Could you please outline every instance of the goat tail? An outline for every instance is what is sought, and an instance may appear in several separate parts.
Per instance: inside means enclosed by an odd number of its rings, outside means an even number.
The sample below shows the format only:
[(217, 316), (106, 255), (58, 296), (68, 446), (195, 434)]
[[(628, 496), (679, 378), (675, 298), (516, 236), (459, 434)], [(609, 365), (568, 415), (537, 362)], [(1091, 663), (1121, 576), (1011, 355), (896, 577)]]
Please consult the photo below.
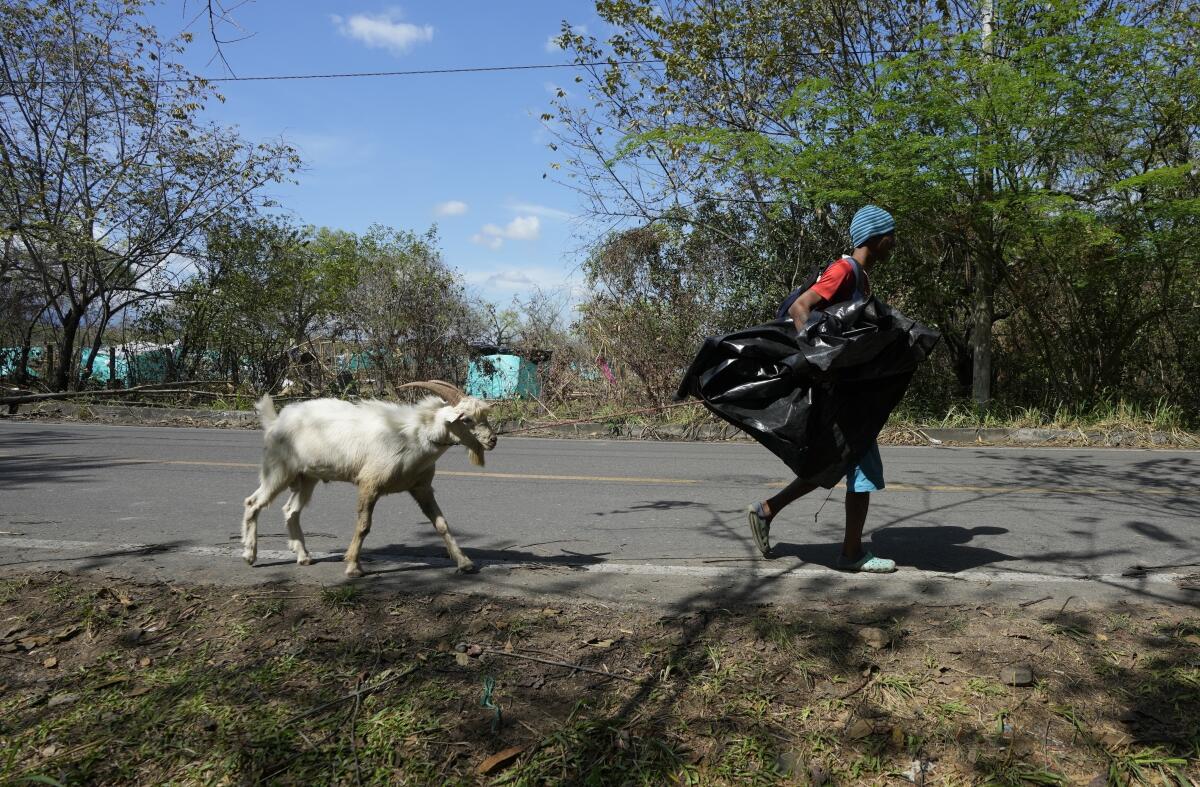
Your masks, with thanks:
[(268, 429), (279, 417), (271, 397), (268, 393), (265, 395), (256, 403), (255, 408), (259, 416), (261, 422), (264, 429)]

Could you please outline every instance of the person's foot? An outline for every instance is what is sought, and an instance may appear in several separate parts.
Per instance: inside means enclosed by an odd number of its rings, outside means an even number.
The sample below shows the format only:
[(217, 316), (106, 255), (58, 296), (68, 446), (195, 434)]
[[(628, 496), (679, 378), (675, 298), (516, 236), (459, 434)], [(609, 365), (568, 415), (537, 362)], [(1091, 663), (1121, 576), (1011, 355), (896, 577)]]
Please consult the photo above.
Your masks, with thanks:
[(765, 512), (761, 503), (748, 507), (748, 519), (751, 532), (755, 543), (763, 556), (767, 558), (772, 557), (769, 539), (770, 521)]
[(849, 558), (844, 555), (839, 555), (836, 566), (838, 570), (851, 572), (870, 573), (891, 573), (896, 571), (896, 564), (893, 560), (877, 557), (868, 551), (856, 559)]

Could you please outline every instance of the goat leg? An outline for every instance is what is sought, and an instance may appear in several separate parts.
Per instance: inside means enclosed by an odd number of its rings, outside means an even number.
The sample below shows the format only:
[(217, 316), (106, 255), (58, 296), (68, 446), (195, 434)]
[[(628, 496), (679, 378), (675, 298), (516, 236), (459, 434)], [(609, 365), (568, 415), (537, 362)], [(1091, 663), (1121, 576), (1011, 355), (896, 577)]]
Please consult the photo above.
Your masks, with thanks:
[(474, 573), (476, 569), (472, 561), (462, 552), (448, 528), (448, 524), (435, 499), (432, 486), (425, 486), (412, 489), (411, 494), (425, 515), (431, 521), (438, 533), (442, 536), (450, 556), (456, 563), (458, 571), (465, 573)]
[(345, 571), (347, 576), (360, 577), (363, 573), (359, 558), (359, 554), (363, 540), (371, 529), (373, 510), (379, 495), (375, 487), (360, 487), (358, 498), (358, 516), (355, 534), (349, 548), (344, 557), (344, 561), (348, 564)]
[(306, 548), (304, 537), (300, 524), (300, 514), (309, 501), (317, 483), (316, 479), (301, 475), (291, 485), (292, 493), (283, 509), (289, 538), (289, 548), (296, 554), (298, 565), (309, 565), (313, 562)]
[(268, 506), (281, 491), (289, 486), (289, 480), (285, 477), (264, 470), (260, 485), (245, 501), (245, 507), (242, 527), (243, 559), (250, 565), (255, 564), (257, 553), (257, 521), (259, 513)]

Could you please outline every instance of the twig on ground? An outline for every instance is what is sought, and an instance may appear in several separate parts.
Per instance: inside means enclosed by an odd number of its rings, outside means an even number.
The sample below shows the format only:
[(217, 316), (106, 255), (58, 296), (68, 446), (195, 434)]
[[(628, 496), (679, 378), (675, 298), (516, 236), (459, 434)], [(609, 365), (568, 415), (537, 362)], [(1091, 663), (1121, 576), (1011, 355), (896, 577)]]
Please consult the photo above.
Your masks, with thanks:
[(532, 656), (514, 652), (509, 652), (492, 648), (482, 648), (483, 653), (527, 660), (554, 666), (558, 666), (575, 670), (589, 672), (609, 678), (613, 678), (635, 683), (639, 682), (639, 679), (613, 673), (577, 664)]
[(355, 780), (356, 784), (361, 785), (361, 769), (360, 762), (357, 750), (357, 719), (361, 701), (361, 680), (360, 678), (354, 694), (354, 705), (350, 720), (350, 741), (355, 770)]
[(359, 688), (348, 694), (321, 704), (314, 708), (289, 718), (281, 726), (286, 727), (290, 726), (295, 722), (316, 715), (329, 708), (353, 699), (359, 699), (363, 696), (373, 693), (406, 677), (415, 672), (419, 664), (413, 664), (408, 669), (381, 682), (364, 688)]
[(1123, 577), (1134, 577), (1143, 575), (1149, 571), (1161, 569), (1191, 567), (1200, 566), (1199, 562), (1189, 562), (1187, 563), (1182, 563), (1155, 565), (1144, 565), (1136, 564), (1131, 566), (1121, 573)]
[(149, 384), (120, 389), (88, 390), (18, 395), (5, 397), (0, 397), (0, 405), (19, 404), (50, 400), (56, 400), (80, 397), (118, 397), (141, 391), (154, 391), (179, 392), (180, 387), (199, 384), (216, 385), (227, 385), (229, 381), (214, 381), (208, 382), (193, 381), (185, 383), (165, 383)]
[(534, 400), (549, 414), (551, 418), (557, 420), (558, 416), (539, 398), (537, 396), (533, 396)]
[(839, 694), (835, 695), (836, 699), (843, 700), (863, 690), (868, 684), (872, 682), (875, 673), (872, 673), (872, 675), (864, 678), (855, 685)]
[(498, 433), (505, 435), (510, 435), (558, 426), (563, 426), (594, 422), (598, 419), (605, 421), (609, 421), (628, 416), (655, 412), (687, 406), (694, 406), (702, 403), (697, 401), (687, 401), (632, 410), (619, 413), (600, 416), (590, 416), (582, 418), (528, 425), (517, 429), (503, 430)]
[(1041, 598), (1020, 603), (1018, 606), (1024, 608), (1032, 606), (1052, 598), (1052, 596), (1046, 596)]

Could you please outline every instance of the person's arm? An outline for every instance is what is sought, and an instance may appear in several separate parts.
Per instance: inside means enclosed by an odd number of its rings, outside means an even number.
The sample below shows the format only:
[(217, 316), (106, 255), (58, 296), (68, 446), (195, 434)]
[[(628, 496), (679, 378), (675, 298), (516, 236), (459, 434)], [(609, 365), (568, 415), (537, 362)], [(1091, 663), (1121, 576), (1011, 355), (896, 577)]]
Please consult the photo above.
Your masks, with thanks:
[(791, 305), (788, 310), (788, 315), (792, 320), (797, 331), (803, 330), (812, 309), (822, 306), (825, 302), (825, 298), (813, 289), (809, 289), (800, 295)]

